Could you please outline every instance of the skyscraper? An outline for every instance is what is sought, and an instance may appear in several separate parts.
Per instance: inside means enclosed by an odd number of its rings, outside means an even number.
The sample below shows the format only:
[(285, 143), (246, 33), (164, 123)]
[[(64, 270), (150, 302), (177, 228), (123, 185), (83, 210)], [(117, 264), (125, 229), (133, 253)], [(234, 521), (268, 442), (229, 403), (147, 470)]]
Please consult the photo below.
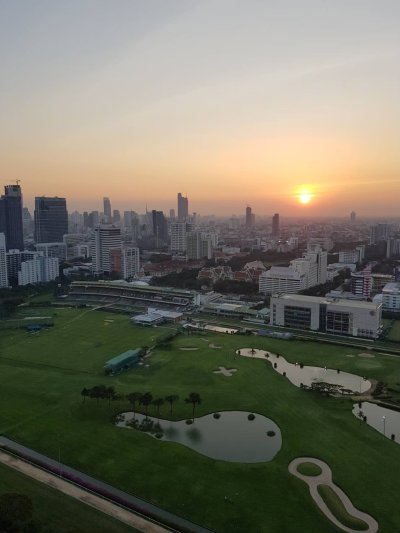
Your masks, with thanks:
[(35, 204), (34, 218), (35, 226), (35, 243), (46, 243), (63, 242), (63, 236), (68, 233), (68, 216), (65, 198), (53, 197), (35, 197)]
[(253, 219), (252, 215), (252, 211), (251, 207), (247, 206), (246, 209), (245, 220), (245, 224), (247, 228), (248, 228), (252, 227)]
[(0, 233), (0, 288), (4, 288), (8, 287), (7, 261), (6, 258), (6, 241), (4, 233)]
[(167, 221), (165, 217), (163, 212), (161, 211), (152, 210), (152, 216), (153, 234), (156, 240), (156, 247), (162, 246), (166, 244), (168, 240), (168, 230)]
[(111, 265), (111, 251), (116, 249), (121, 250), (122, 243), (121, 238), (121, 232), (120, 228), (109, 225), (97, 225), (94, 229), (91, 239), (92, 272), (96, 275), (100, 275), (104, 273), (111, 273), (112, 270)]
[(178, 219), (182, 221), (185, 221), (188, 217), (189, 210), (188, 205), (188, 198), (181, 195), (183, 194), (179, 193), (178, 193), (177, 197), (178, 203)]
[(121, 218), (120, 211), (118, 210), (113, 210), (113, 220), (112, 220), (115, 225), (115, 223), (119, 223), (121, 222)]
[(350, 223), (353, 224), (356, 222), (356, 212), (352, 211), (350, 215)]
[(23, 250), (24, 246), (23, 237), (22, 199), (21, 187), (18, 184), (14, 185), (5, 185), (5, 194), (0, 199), (0, 232), (4, 233), (5, 237), (7, 251), (13, 249)]
[(272, 236), (275, 238), (279, 238), (280, 234), (280, 225), (279, 214), (277, 213), (275, 213), (272, 218)]
[(110, 223), (112, 222), (111, 203), (109, 198), (108, 197), (104, 197), (103, 200), (103, 209), (106, 220), (106, 223)]
[(170, 227), (171, 229), (171, 250), (173, 253), (177, 253), (181, 252), (182, 253), (186, 251), (186, 237), (188, 232), (193, 231), (194, 227), (193, 224), (185, 222), (173, 222)]

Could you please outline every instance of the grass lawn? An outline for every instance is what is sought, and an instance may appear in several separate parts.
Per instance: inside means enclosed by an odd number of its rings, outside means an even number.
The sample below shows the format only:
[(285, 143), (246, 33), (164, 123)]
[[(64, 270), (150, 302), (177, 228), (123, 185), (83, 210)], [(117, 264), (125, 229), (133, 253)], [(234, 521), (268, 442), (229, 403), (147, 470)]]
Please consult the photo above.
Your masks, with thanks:
[(34, 519), (44, 526), (48, 532), (67, 533), (86, 533), (90, 532), (103, 533), (133, 533), (134, 529), (64, 494), (22, 474), (0, 463), (0, 494), (7, 493), (16, 493), (23, 494), (31, 498), (34, 510)]
[[(348, 399), (323, 398), (297, 388), (276, 372), (267, 361), (236, 357), (234, 349), (248, 347), (266, 349), (280, 353), (288, 360), (340, 369), (395, 384), (400, 382), (400, 359), (380, 355), (370, 359), (357, 357), (358, 350), (323, 344), (209, 333), (205, 336), (179, 336), (169, 348), (155, 351), (148, 360), (149, 367), (142, 366), (113, 378), (103, 376), (103, 364), (107, 359), (129, 348), (150, 344), (165, 328), (142, 329), (132, 326), (126, 316), (98, 311), (55, 309), (55, 328), (35, 335), (19, 331), (3, 331), (0, 338), (0, 432), (57, 459), (60, 434), (62, 461), (218, 532), (282, 532), (333, 533), (338, 531), (317, 509), (302, 481), (289, 474), (287, 467), (291, 460), (300, 456), (318, 457), (332, 468), (334, 480), (349, 496), (356, 507), (374, 516), (379, 521), (381, 533), (392, 533), (400, 530), (398, 499), (400, 480), (395, 471), (400, 459), (400, 446), (359, 421), (351, 414), (352, 404)], [(265, 415), (275, 421), (281, 429), (283, 442), (281, 450), (272, 462), (248, 465), (212, 460), (176, 443), (159, 441), (137, 431), (114, 427), (111, 422), (114, 412), (130, 410), (126, 401), (113, 402), (110, 410), (106, 401), (98, 407), (95, 401), (82, 402), (80, 390), (100, 383), (115, 386), (119, 393), (151, 391), (154, 397), (178, 394), (181, 399), (174, 407), (173, 419), (189, 418), (191, 409), (183, 400), (191, 391), (199, 392), (204, 402), (196, 409), (197, 415), (226, 410), (244, 410)], [(239, 369), (231, 378), (212, 373), (219, 366)], [(164, 406), (160, 416), (168, 418), (169, 408)], [(181, 347), (195, 347), (199, 350), (183, 351)], [(220, 349), (209, 348), (210, 343), (224, 347)]]
[(300, 474), (307, 476), (317, 476), (321, 474), (322, 472), (321, 468), (316, 464), (314, 463), (309, 462), (305, 462), (298, 465), (297, 469)]
[(400, 342), (400, 320), (396, 320), (391, 327), (387, 338), (390, 340)]
[(349, 514), (346, 510), (340, 499), (331, 487), (327, 485), (318, 485), (317, 490), (320, 495), (334, 516), (345, 526), (349, 528), (353, 529), (357, 531), (363, 531), (368, 529), (368, 525), (363, 521)]

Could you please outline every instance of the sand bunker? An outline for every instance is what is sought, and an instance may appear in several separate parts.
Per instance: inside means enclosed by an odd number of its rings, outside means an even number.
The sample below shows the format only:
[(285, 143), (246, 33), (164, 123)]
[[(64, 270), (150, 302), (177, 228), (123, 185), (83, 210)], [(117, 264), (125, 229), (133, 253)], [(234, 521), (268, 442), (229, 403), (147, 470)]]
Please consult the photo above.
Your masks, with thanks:
[(233, 373), (237, 372), (237, 369), (235, 368), (229, 368), (229, 369), (220, 366), (218, 370), (214, 370), (213, 373), (217, 374), (221, 374), (227, 377), (232, 377)]
[(199, 349), (196, 347), (182, 347), (178, 349), (181, 349), (179, 350), (186, 351), (196, 351)]
[(211, 343), (207, 346), (210, 348), (215, 349), (222, 349), (223, 347), (224, 346), (218, 345), (213, 344), (215, 343)]
[(375, 355), (371, 354), (372, 353), (363, 352), (361, 353), (359, 353), (358, 356), (364, 358), (375, 358)]

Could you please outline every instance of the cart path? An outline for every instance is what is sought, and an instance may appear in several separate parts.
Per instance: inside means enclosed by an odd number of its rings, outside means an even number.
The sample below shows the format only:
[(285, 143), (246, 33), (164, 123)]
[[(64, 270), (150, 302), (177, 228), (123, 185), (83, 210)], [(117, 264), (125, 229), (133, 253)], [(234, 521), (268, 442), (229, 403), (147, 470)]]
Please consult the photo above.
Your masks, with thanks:
[[(350, 528), (342, 524), (332, 513), (317, 490), (318, 485), (327, 485), (334, 491), (341, 501), (347, 512), (354, 517), (360, 519), (368, 525), (368, 529), (362, 531), (366, 533), (377, 533), (379, 527), (377, 521), (369, 515), (355, 508), (350, 499), (332, 480), (332, 472), (329, 466), (324, 462), (318, 459), (309, 457), (302, 457), (292, 460), (288, 467), (289, 472), (303, 481), (309, 486), (311, 496), (320, 509), (330, 521), (334, 523), (339, 528), (348, 533), (356, 533), (356, 530)], [(299, 465), (306, 462), (313, 463), (321, 468), (321, 474), (317, 476), (307, 476), (300, 473), (297, 469)]]

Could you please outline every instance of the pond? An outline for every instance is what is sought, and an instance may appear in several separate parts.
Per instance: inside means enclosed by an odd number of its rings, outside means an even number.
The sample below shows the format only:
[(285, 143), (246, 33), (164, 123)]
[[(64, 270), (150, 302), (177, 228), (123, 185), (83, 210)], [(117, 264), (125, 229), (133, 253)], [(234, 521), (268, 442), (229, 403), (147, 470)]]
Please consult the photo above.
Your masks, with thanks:
[(300, 364), (295, 364), (287, 362), (283, 357), (263, 350), (249, 349), (241, 349), (237, 351), (239, 355), (247, 357), (261, 358), (269, 362), (278, 373), (282, 374), (285, 372), (287, 377), (291, 383), (299, 387), (301, 384), (309, 386), (316, 382), (322, 382), (340, 385), (345, 389), (355, 392), (363, 393), (370, 389), (371, 385), (370, 381), (363, 377), (353, 374), (324, 367), (306, 366), (301, 367)]
[[(366, 423), (388, 438), (392, 438), (394, 434), (394, 440), (398, 443), (400, 443), (400, 412), (389, 409), (370, 402), (362, 402), (360, 408), (358, 403), (354, 405), (352, 413), (361, 420), (361, 418), (366, 416)], [(362, 415), (359, 415), (361, 411)]]
[[(143, 430), (150, 435), (163, 441), (177, 442), (213, 459), (242, 463), (255, 463), (271, 461), (281, 448), (282, 440), (280, 429), (273, 421), (259, 414), (255, 414), (254, 420), (247, 419), (250, 413), (239, 411), (224, 411), (220, 413), (220, 418), (215, 418), (213, 414), (203, 416), (195, 419), (193, 424), (188, 425), (185, 420), (175, 421), (169, 421), (152, 417), (147, 418), (153, 425), (152, 429), (144, 427)], [(122, 413), (117, 423), (118, 427), (132, 428), (133, 412)], [(141, 414), (136, 414), (136, 425), (142, 424), (145, 420), (145, 416)], [(153, 428), (158, 423), (159, 427)]]

